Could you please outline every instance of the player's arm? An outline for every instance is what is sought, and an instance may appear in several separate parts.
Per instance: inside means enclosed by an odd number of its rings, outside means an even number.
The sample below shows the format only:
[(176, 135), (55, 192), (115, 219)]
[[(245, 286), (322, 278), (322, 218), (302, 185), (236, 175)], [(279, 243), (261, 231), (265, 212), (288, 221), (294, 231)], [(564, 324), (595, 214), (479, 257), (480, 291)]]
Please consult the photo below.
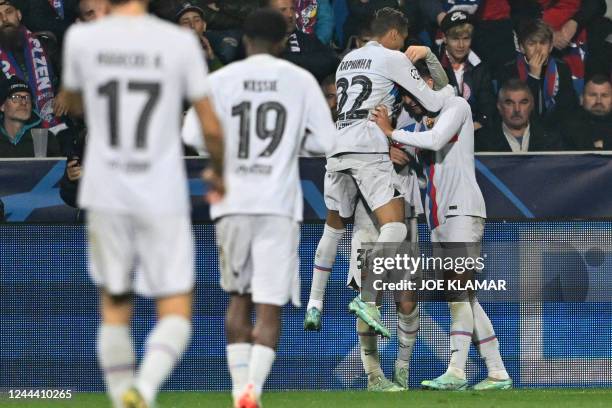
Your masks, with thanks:
[(385, 118), (387, 114), (385, 106), (379, 106), (372, 115), (373, 119), (381, 128), (385, 134), (394, 141), (427, 150), (437, 151), (444, 147), (460, 130), (469, 113), (469, 105), (461, 103), (454, 103), (440, 114), (434, 126), (431, 130), (420, 132), (410, 132), (402, 130), (394, 130)]
[(446, 88), (439, 91), (431, 90), (419, 75), (417, 70), (407, 57), (401, 53), (397, 53), (386, 65), (389, 78), (412, 94), (421, 104), (424, 108), (430, 112), (438, 112), (442, 107), (444, 100), (450, 96)]
[(310, 77), (310, 80), (304, 82), (307, 89), (306, 96), (306, 133), (302, 145), (302, 152), (310, 155), (324, 155), (331, 151), (333, 147), (334, 135), (336, 131), (331, 114), (323, 94), (319, 86), (314, 77)]
[(434, 90), (440, 90), (449, 84), (449, 79), (444, 69), (438, 59), (428, 46), (409, 46), (405, 53), (413, 64), (414, 63), (419, 60), (424, 59), (434, 83)]
[(221, 177), (223, 173), (224, 141), (221, 124), (211, 102), (210, 98), (206, 97), (192, 103), (203, 133), (204, 144), (209, 152), (212, 169)]
[(64, 40), (63, 59), (62, 86), (60, 92), (56, 95), (53, 106), (55, 115), (59, 117), (68, 114), (81, 117), (84, 111), (81, 89), (83, 89), (84, 79), (80, 62), (82, 58), (80, 51), (78, 27), (71, 27), (67, 32)]

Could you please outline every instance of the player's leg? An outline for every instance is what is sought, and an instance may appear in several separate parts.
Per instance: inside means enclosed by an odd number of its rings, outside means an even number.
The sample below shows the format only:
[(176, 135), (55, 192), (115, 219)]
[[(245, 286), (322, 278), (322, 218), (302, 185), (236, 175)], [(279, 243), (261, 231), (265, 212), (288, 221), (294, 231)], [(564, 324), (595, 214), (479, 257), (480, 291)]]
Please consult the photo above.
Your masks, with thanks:
[(238, 402), (239, 408), (255, 408), (261, 406), (260, 401), (264, 384), (271, 370), (276, 354), (275, 350), (279, 339), (281, 328), (280, 312), (282, 306), (290, 301), (299, 306), (299, 277), (298, 262), (299, 224), (292, 219), (280, 216), (249, 216), (249, 222), (253, 232), (251, 249), (252, 265), (252, 276), (250, 280), (252, 300), (256, 308), (256, 322), (252, 334), (253, 345), (250, 358), (247, 385)]
[(339, 242), (344, 234), (346, 225), (353, 214), (357, 191), (355, 183), (349, 175), (339, 172), (328, 171), (325, 176), (324, 189), (324, 200), (328, 210), (323, 235), (320, 240), (315, 255), (311, 288), (304, 324), (304, 330), (321, 330), (321, 317), (325, 292), (329, 278), (336, 256)]
[(491, 322), (475, 295), (471, 299), (471, 303), (474, 319), (474, 330), (473, 341), (486, 364), (488, 372), (488, 377), (474, 386), (474, 390), (508, 389), (512, 387), (512, 382), (505, 368), (499, 349), (499, 343)]
[[(392, 257), (407, 235), (407, 228), (404, 222), (405, 213), (404, 206), (404, 199), (392, 164), (387, 158), (373, 158), (363, 160), (359, 168), (351, 169), (351, 175), (355, 178), (361, 194), (368, 206), (373, 211), (380, 226), (380, 233), (372, 257)], [(354, 299), (349, 306), (349, 310), (367, 323), (378, 333), (386, 337), (390, 336), (389, 330), (381, 323), (375, 304), (375, 300), (378, 295), (376, 290), (369, 287), (366, 293), (362, 289), (361, 296)], [(367, 268), (362, 268), (362, 273), (367, 275)], [(362, 281), (365, 281), (365, 276), (362, 276)]]
[(102, 288), (100, 295), (102, 322), (98, 332), (97, 345), (98, 358), (103, 371), (107, 390), (115, 407), (121, 407), (121, 397), (133, 384), (134, 378), (135, 360), (130, 331), (130, 322), (133, 308), (131, 294), (113, 296)]
[[(191, 337), (192, 295), (194, 283), (194, 246), (190, 219), (188, 215), (159, 217), (141, 216), (136, 219), (135, 229), (135, 244), (139, 253), (140, 266), (136, 278), (136, 289), (139, 294), (156, 299), (157, 321), (154, 327), (148, 335), (145, 346), (145, 352), (135, 380), (135, 387), (123, 396), (124, 403), (127, 408), (135, 407), (152, 406), (160, 389), (187, 348)], [(145, 402), (145, 406), (139, 401), (139, 397)]]
[(132, 245), (134, 239), (130, 236), (131, 220), (127, 217), (94, 211), (90, 211), (87, 218), (88, 230), (90, 273), (92, 279), (100, 288), (100, 300), (101, 324), (99, 328), (97, 340), (97, 356), (103, 373), (107, 391), (115, 407), (121, 407), (121, 395), (133, 385), (135, 360), (129, 325), (132, 313), (132, 281), (130, 273), (133, 263), (134, 249)]
[[(465, 373), (465, 368), (474, 330), (474, 319), (468, 293), (464, 291), (447, 291), (446, 295), (451, 316), (450, 340), (451, 352), (451, 358), (446, 373), (433, 380), (422, 381), (423, 388), (449, 390), (467, 390), (467, 381)], [(435, 257), (457, 257), (460, 253), (466, 256), (468, 249), (465, 244), (474, 242), (472, 231), (473, 227), (471, 217), (459, 216), (448, 218), (446, 222), (433, 229), (431, 236)], [(473, 278), (473, 271), (466, 271), (460, 274), (450, 270), (444, 272), (444, 279), (464, 282)]]
[(304, 325), (304, 330), (315, 330), (317, 331), (321, 329), (321, 314), (323, 310), (323, 302), (328, 280), (334, 264), (337, 252), (338, 245), (345, 231), (345, 226), (346, 222), (340, 215), (338, 211), (328, 210), (323, 233), (316, 250), (314, 262), (312, 280), (310, 293)]
[(237, 407), (249, 381), (249, 375), (253, 346), (251, 315), (254, 306), (251, 295), (251, 281), (253, 274), (253, 262), (251, 254), (251, 248), (253, 240), (253, 231), (250, 216), (225, 216), (216, 222), (216, 235), (220, 261), (221, 283), (222, 289), (231, 295), (230, 302), (226, 311), (225, 322), (227, 344), (226, 351), (228, 366), (232, 380), (232, 395), (235, 407)]
[(226, 312), (225, 321), (225, 331), (227, 344), (226, 348), (226, 352), (228, 367), (232, 380), (232, 394), (233, 400), (237, 403), (248, 382), (253, 339), (252, 338), (253, 326), (251, 320), (251, 313), (253, 309), (253, 305), (250, 294), (241, 294), (235, 293), (231, 295), (230, 303)]

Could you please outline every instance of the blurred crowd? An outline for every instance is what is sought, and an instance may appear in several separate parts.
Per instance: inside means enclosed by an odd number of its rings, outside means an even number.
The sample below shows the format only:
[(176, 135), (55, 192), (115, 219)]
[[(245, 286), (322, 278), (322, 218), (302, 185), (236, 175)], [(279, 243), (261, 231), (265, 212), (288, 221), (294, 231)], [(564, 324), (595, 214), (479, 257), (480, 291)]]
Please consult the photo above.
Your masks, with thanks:
[[(151, 12), (164, 19), (192, 30), (198, 35), (211, 72), (244, 57), (241, 28), (244, 18), (257, 7), (270, 6), (280, 10), (289, 22), (288, 41), (282, 57), (310, 71), (319, 81), (332, 111), (336, 107), (335, 72), (342, 57), (370, 40), (370, 20), (377, 10), (390, 6), (401, 11), (409, 18), (411, 35), (406, 45), (421, 44), (429, 46), (437, 55), (457, 93), (471, 105), (476, 132), (475, 151), (494, 152), (612, 150), (612, 90), (610, 80), (612, 69), (612, 0), (221, 0), (151, 0)], [(67, 116), (57, 95), (60, 82), (62, 41), (67, 27), (104, 17), (109, 11), (107, 0), (0, 0), (0, 158), (35, 156), (31, 133), (36, 128), (48, 128), (47, 156), (68, 156), (66, 183), (79, 179), (86, 128), (81, 118)], [(187, 149), (185, 154), (198, 154)]]

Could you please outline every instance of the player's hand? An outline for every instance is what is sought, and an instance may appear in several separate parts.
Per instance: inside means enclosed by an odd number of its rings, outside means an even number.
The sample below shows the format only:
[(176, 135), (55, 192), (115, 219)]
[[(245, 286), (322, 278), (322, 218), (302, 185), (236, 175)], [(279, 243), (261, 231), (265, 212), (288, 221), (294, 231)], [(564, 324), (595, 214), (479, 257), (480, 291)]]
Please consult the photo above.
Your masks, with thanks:
[(395, 164), (400, 166), (404, 166), (408, 164), (410, 162), (410, 158), (406, 152), (397, 147), (391, 146), (389, 152), (391, 161)]
[(531, 75), (537, 78), (540, 78), (541, 74), (542, 67), (546, 61), (546, 57), (545, 53), (541, 52), (536, 52), (531, 58), (528, 62), (529, 64), (529, 71)]
[(419, 60), (425, 59), (430, 51), (429, 47), (423, 46), (418, 46), (412, 45), (414, 46), (409, 46), (406, 51), (405, 54), (410, 60), (413, 63)]
[(371, 116), (370, 120), (374, 121), (381, 129), (387, 137), (390, 137), (394, 129), (391, 125), (391, 120), (390, 120), (387, 108), (383, 105), (379, 105), (371, 112)]
[(202, 176), (204, 182), (208, 184), (209, 187), (204, 199), (210, 204), (214, 204), (221, 201), (225, 193), (225, 189), (224, 182), (223, 178), (218, 175), (212, 168), (208, 168), (203, 171)]
[(476, 121), (474, 121), (474, 130), (478, 130), (482, 128), (483, 126), (480, 122)]
[(69, 180), (74, 182), (75, 181), (81, 178), (81, 167), (78, 161), (79, 160), (72, 160), (67, 163), (67, 176)]

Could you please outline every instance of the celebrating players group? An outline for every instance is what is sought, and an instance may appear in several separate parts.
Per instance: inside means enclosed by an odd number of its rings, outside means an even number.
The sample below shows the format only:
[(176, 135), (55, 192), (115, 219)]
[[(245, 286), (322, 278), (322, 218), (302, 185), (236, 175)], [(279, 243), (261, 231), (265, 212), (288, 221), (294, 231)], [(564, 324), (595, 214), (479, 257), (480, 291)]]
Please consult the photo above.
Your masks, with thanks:
[[(147, 0), (111, 0), (114, 12), (98, 22), (73, 26), (66, 36), (62, 97), (72, 112), (83, 111), (90, 131), (78, 204), (87, 211), (91, 279), (99, 286), (102, 322), (97, 341), (98, 357), (113, 406), (134, 408), (153, 407), (159, 389), (190, 342), (194, 261), (186, 177), (179, 134), (182, 101), (187, 99), (200, 123), (211, 165), (204, 173), (218, 242), (222, 288), (231, 295), (226, 317), (227, 361), (231, 376), (234, 407), (260, 408), (262, 389), (272, 366), (281, 328), (281, 307), (290, 301), (299, 306), (298, 243), (303, 204), (297, 160), (300, 154), (326, 155), (325, 202), (329, 213), (316, 253), (311, 292), (304, 323), (305, 330), (320, 330), (325, 289), (346, 224), (353, 218), (353, 254), (366, 241), (397, 249), (403, 241), (416, 242), (416, 217), (423, 212), (417, 175), (412, 164), (422, 167), (427, 182), (425, 208), (435, 254), (444, 254), (450, 244), (462, 244), (464, 252), (478, 256), (486, 216), (484, 201), (474, 173), (474, 131), (469, 103), (455, 95), (441, 66), (427, 47), (411, 47), (401, 53), (409, 29), (403, 14), (388, 8), (378, 12), (372, 24), (373, 40), (346, 55), (337, 70), (338, 121), (334, 124), (322, 92), (312, 74), (275, 56), (285, 47), (286, 23), (279, 12), (265, 8), (255, 11), (244, 23), (247, 58), (206, 76), (206, 66), (201, 48), (192, 34), (146, 14)], [(473, 293), (447, 293), (451, 317), (451, 358), (446, 373), (421, 384), (427, 389), (467, 390), (465, 367), (470, 344), (474, 342), (487, 365), (488, 377), (472, 387), (477, 390), (508, 389), (512, 384), (499, 353), (499, 345), (490, 321)], [(415, 294), (408, 290), (396, 294), (398, 354), (391, 382), (381, 372), (376, 335), (391, 336), (380, 317), (380, 293), (361, 292), (348, 306), (356, 318), (363, 365), (367, 375), (369, 391), (401, 391), (408, 388), (409, 364), (419, 327), (419, 308)], [(143, 360), (137, 368), (130, 333), (133, 292), (156, 298), (158, 321), (147, 340)], [(349, 282), (356, 288), (367, 278), (367, 271), (358, 272), (352, 255)], [(470, 270), (461, 278), (472, 279)], [(255, 309), (255, 325), (249, 316)]]

